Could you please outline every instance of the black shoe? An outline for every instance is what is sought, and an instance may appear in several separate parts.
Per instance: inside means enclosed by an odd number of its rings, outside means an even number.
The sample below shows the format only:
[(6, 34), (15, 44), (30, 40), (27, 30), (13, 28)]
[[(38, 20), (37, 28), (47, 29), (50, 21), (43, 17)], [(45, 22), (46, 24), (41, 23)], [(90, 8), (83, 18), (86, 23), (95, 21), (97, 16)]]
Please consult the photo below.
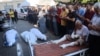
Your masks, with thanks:
[(7, 46), (5, 47), (9, 46), (7, 42), (5, 41), (3, 45), (3, 46)]

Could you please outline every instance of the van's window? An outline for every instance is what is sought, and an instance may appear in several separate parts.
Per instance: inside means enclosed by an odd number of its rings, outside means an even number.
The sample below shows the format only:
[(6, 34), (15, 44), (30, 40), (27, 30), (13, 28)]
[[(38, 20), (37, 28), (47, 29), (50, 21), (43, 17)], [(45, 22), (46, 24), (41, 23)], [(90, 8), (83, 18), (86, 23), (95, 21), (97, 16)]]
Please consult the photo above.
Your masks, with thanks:
[(20, 9), (21, 13), (24, 13), (23, 9)]
[(25, 12), (27, 12), (27, 9), (25, 9)]

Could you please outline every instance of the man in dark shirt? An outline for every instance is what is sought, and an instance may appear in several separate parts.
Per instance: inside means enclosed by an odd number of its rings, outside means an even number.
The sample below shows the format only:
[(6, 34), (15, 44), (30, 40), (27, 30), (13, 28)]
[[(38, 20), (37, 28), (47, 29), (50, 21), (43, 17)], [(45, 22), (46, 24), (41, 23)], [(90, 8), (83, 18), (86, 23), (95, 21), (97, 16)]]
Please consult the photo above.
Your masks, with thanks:
[(75, 22), (77, 17), (76, 13), (72, 5), (70, 5), (68, 6), (69, 12), (66, 18), (67, 20), (67, 34), (71, 34), (73, 31), (75, 26)]
[(18, 20), (18, 14), (16, 10), (14, 12), (15, 20), (16, 24)]
[(85, 17), (84, 20), (84, 25), (86, 25), (86, 27), (89, 23), (89, 22), (92, 18), (95, 12), (94, 12), (92, 8), (93, 8), (92, 4), (87, 4), (86, 7), (87, 7), (86, 12), (84, 16)]

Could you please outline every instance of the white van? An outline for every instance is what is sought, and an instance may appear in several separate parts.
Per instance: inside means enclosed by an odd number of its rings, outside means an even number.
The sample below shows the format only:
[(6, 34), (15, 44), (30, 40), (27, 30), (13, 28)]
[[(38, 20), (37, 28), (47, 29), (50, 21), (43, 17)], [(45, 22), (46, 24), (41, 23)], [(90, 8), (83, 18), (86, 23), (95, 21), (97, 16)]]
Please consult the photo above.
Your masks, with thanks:
[(28, 14), (27, 9), (28, 8), (17, 8), (16, 10), (18, 13), (18, 17), (19, 19), (23, 19), (26, 20), (27, 14)]

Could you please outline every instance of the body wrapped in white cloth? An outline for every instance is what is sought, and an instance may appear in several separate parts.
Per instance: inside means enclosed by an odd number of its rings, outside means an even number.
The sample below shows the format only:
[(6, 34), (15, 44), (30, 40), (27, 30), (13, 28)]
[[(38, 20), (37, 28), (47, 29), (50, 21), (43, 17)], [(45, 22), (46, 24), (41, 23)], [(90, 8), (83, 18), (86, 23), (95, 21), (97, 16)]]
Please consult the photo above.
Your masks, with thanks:
[(37, 42), (37, 37), (32, 33), (28, 31), (25, 31), (21, 33), (21, 37), (26, 41), (24, 42), (30, 42), (31, 45), (37, 44), (36, 40)]
[(11, 29), (5, 32), (6, 41), (8, 44), (8, 46), (12, 46), (16, 41), (16, 40), (18, 37), (18, 33), (15, 29)]
[(46, 35), (42, 34), (38, 29), (34, 28), (33, 28), (29, 31), (25, 31), (21, 33), (21, 37), (26, 41), (24, 42), (30, 42), (31, 45), (37, 44), (37, 41), (36, 43), (37, 39), (46, 40), (47, 40)]
[(29, 30), (31, 31), (29, 32), (31, 32), (39, 39), (43, 40), (47, 40), (47, 39), (46, 35), (41, 33), (37, 28), (33, 28)]

